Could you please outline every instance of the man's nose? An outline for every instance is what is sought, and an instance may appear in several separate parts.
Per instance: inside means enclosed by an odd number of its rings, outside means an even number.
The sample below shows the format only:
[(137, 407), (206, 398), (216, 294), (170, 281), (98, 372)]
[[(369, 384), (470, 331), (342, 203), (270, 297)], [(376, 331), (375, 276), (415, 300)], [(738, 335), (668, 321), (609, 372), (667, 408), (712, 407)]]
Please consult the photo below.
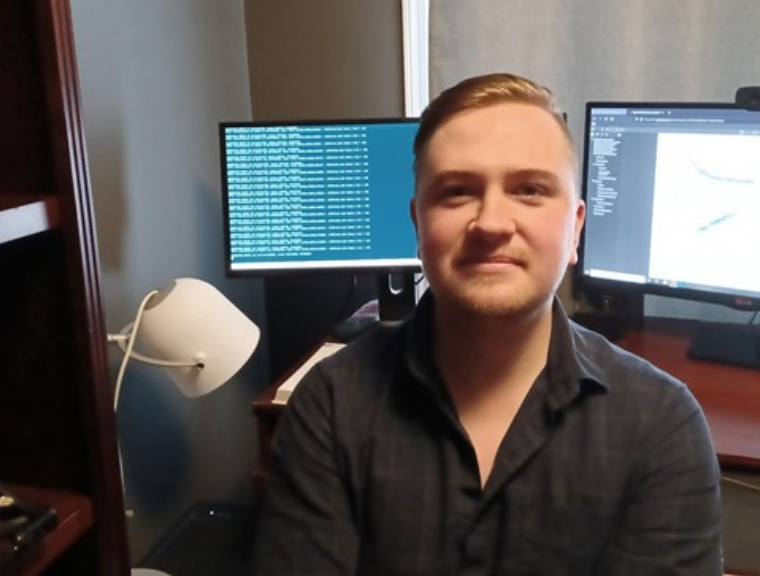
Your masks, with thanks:
[(471, 224), (471, 229), (476, 232), (491, 235), (513, 235), (516, 229), (515, 216), (515, 208), (506, 194), (500, 190), (489, 190), (483, 196), (479, 204), (477, 212)]

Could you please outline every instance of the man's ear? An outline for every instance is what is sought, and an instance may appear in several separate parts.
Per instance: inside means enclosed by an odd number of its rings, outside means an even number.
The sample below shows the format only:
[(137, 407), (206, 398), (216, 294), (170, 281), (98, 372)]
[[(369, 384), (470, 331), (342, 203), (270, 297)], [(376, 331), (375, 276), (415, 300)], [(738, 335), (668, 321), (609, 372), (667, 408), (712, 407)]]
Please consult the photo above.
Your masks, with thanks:
[(578, 248), (580, 240), (580, 236), (585, 222), (585, 204), (583, 200), (578, 199), (574, 217), (574, 227), (573, 246), (570, 258), (569, 265), (575, 265), (578, 261)]
[(409, 204), (410, 217), (411, 217), (415, 230), (415, 233), (417, 237), (419, 236), (418, 232), (418, 228), (416, 208), (416, 196), (413, 196), (410, 201)]

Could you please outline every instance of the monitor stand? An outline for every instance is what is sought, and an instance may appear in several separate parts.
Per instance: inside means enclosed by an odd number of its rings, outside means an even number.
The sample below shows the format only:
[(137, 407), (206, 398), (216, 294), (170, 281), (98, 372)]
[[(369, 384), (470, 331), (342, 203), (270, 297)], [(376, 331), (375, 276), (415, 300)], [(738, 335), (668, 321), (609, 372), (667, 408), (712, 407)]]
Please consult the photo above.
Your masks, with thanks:
[(699, 324), (692, 337), (688, 353), (690, 358), (760, 369), (760, 326), (749, 324), (710, 323), (704, 322)]
[(379, 322), (384, 323), (390, 323), (403, 321), (411, 315), (416, 305), (415, 282), (415, 274), (411, 272), (393, 272), (385, 274), (379, 274), (377, 280), (377, 288), (379, 308)]
[(415, 276), (413, 272), (393, 272), (377, 274), (377, 315), (371, 315), (361, 312), (364, 307), (357, 313), (333, 326), (332, 333), (339, 341), (348, 342), (382, 324), (392, 324), (401, 322), (411, 315), (416, 305)]

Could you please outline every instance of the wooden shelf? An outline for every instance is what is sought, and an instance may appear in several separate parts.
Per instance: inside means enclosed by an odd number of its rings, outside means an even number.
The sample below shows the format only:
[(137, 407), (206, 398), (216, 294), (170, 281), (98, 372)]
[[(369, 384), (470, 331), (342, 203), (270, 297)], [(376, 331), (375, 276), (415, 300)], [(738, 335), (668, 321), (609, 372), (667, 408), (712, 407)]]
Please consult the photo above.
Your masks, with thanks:
[(39, 504), (54, 508), (57, 514), (58, 524), (56, 528), (42, 540), (38, 547), (23, 564), (18, 571), (14, 572), (14, 576), (35, 576), (40, 574), (89, 529), (93, 526), (93, 508), (90, 499), (83, 495), (72, 492), (22, 486), (8, 486), (8, 489), (21, 499), (30, 504)]
[(5, 485), (17, 484), (19, 498), (46, 504), (57, 511), (58, 526), (33, 549), (14, 576), (55, 576), (68, 575), (129, 576), (130, 565), (122, 487), (108, 364), (107, 333), (100, 289), (96, 231), (89, 178), (69, 0), (0, 0), (0, 173), (0, 319), (0, 438), (6, 439), (0, 460), (0, 480)]
[(0, 195), (0, 244), (5, 243), (57, 228), (60, 224), (58, 202), (55, 197), (32, 197), (19, 194)]

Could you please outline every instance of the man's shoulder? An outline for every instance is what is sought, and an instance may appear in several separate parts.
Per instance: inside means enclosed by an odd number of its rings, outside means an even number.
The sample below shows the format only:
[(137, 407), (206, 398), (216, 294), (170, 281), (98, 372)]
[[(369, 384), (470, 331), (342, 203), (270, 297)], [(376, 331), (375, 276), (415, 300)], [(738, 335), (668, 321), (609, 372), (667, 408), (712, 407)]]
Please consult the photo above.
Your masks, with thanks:
[(334, 409), (347, 408), (351, 410), (360, 405), (372, 403), (389, 383), (403, 358), (403, 326), (380, 326), (346, 344), (341, 350), (318, 362), (310, 372), (306, 374), (298, 388), (297, 392), (308, 390), (311, 394), (326, 397)]
[(685, 383), (648, 361), (616, 345), (597, 333), (578, 326), (573, 326), (573, 336), (582, 379), (593, 380), (605, 390), (602, 394), (596, 394), (587, 414), (591, 417), (610, 424), (609, 435), (627, 434), (631, 442), (645, 453), (647, 448), (655, 445), (671, 434), (681, 434), (688, 429), (687, 437), (699, 438), (699, 443), (708, 446), (710, 442), (703, 412), (696, 398)]
[(400, 325), (393, 325), (385, 326), (381, 325), (346, 344), (346, 346), (337, 353), (324, 360), (320, 365), (327, 373), (342, 370), (373, 370), (379, 365), (383, 365), (389, 360), (402, 354), (404, 328)]
[(638, 394), (680, 394), (687, 391), (685, 384), (673, 375), (663, 370), (649, 361), (617, 345), (598, 333), (571, 322), (571, 330), (574, 347), (582, 378), (589, 378), (596, 381), (613, 393)]

